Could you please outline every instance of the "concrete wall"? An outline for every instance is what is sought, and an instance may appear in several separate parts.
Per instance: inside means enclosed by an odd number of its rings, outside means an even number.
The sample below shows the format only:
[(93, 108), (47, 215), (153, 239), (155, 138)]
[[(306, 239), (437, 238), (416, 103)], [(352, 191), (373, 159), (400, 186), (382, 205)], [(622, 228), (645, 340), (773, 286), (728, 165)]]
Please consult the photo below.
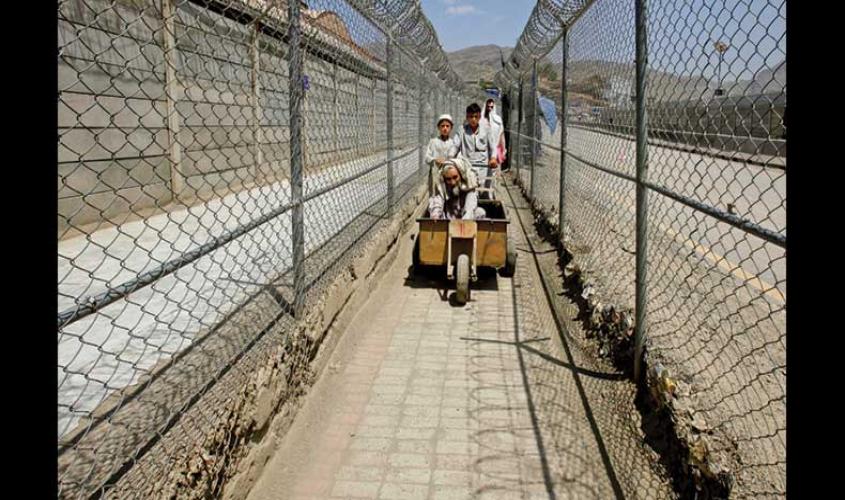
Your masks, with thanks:
[[(185, 1), (175, 4), (170, 39), (161, 2), (150, 0), (63, 2), (59, 18), (59, 44), (58, 217), (60, 238), (94, 230), (102, 223), (116, 224), (171, 208), (173, 203), (191, 204), (252, 186), (270, 183), (289, 178), (288, 49), (283, 42), (240, 22)], [(322, 49), (305, 55), (304, 70), (310, 81), (304, 104), (305, 173), (386, 150), (386, 87), (382, 63), (365, 57), (351, 63)], [(401, 83), (394, 84), (395, 147), (415, 146), (417, 139), (416, 90), (409, 90)]]
[[(58, 107), (58, 218), (60, 235), (70, 225), (78, 225), (105, 219), (119, 221), (126, 213), (170, 202), (172, 195), (169, 185), (171, 168), (167, 152), (169, 141), (166, 126), (165, 76), (162, 50), (156, 39), (162, 24), (159, 17), (149, 12), (142, 13), (118, 4), (106, 14), (97, 15), (97, 10), (106, 10), (106, 2), (98, 0), (87, 3), (62, 2), (58, 23), (58, 43), (61, 50), (58, 65), (58, 88), (60, 92)], [(120, 16), (137, 21), (130, 24), (121, 21)]]
[(187, 197), (195, 196), (207, 199), (213, 194), (221, 195), (240, 188), (248, 181), (253, 181), (257, 157), (255, 118), (253, 114), (252, 64), (251, 49), (253, 35), (249, 27), (192, 4), (183, 3), (176, 10), (176, 46), (178, 90), (174, 99), (180, 122), (177, 140), (182, 148), (180, 170), (185, 179), (186, 193), (175, 193)]
[[(694, 101), (655, 103), (647, 107), (649, 138), (701, 147), (759, 155), (786, 156), (785, 122), (786, 104), (786, 93), (724, 98), (705, 103)], [(580, 123), (581, 126), (599, 128), (633, 136), (635, 128), (635, 115), (633, 107), (623, 109), (603, 108), (596, 121)]]

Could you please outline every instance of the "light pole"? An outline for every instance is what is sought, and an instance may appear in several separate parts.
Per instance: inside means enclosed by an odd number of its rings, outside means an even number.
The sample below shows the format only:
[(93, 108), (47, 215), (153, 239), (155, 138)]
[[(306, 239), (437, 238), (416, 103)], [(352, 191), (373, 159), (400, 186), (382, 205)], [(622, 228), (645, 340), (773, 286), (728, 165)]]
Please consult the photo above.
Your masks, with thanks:
[(729, 49), (729, 45), (720, 41), (714, 42), (714, 46), (719, 55), (718, 74), (718, 86), (715, 92), (715, 96), (721, 96), (724, 94), (724, 90), (722, 88), (722, 75), (721, 70), (725, 52)]

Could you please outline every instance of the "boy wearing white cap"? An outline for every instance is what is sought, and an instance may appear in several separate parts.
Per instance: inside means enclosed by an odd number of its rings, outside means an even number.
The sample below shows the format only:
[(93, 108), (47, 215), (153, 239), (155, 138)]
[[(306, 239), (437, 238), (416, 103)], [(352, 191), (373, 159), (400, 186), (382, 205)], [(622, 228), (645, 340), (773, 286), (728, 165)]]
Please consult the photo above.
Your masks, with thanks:
[(451, 133), (453, 126), (453, 120), (450, 114), (442, 114), (437, 121), (437, 127), (439, 132), (439, 136), (431, 139), (428, 145), (424, 158), (425, 163), (430, 166), (430, 192), (434, 187), (435, 176), (433, 172), (439, 172), (440, 168), (446, 160), (453, 158), (457, 155), (458, 149), (451, 137)]

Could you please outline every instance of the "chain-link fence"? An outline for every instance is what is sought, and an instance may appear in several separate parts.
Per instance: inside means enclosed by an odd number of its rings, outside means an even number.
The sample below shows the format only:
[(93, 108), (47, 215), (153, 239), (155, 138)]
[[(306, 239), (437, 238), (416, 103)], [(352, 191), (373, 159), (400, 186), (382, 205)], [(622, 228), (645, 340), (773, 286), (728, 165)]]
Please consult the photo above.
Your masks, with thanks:
[(514, 152), (513, 166), (537, 206), (559, 225), (564, 246), (582, 267), (588, 287), (600, 293), (603, 301), (636, 312), (636, 342), (644, 348), (650, 369), (667, 369), (689, 401), (697, 449), (690, 454), (729, 456), (733, 497), (785, 497), (786, 307), (786, 71), (785, 2), (781, 0), (706, 3), (665, 0), (569, 2), (539, 1), (506, 67), (497, 76), (497, 83), (509, 93), (508, 127)]
[[(269, 352), (278, 352), (288, 370), (279, 376), (293, 389), (306, 374), (312, 350), (304, 349), (296, 326), (369, 234), (389, 223), (393, 210), (427, 179), (420, 147), (435, 133), (434, 116), (460, 110), (467, 96), (416, 1), (311, 0), (307, 2), (256, 0), (63, 0), (58, 4), (58, 156), (58, 442), (60, 497), (161, 495), (168, 484), (194, 485), (200, 475), (223, 477), (219, 469), (241, 442), (225, 426), (238, 409), (231, 406)], [(206, 495), (218, 494), (222, 486), (217, 478)], [(191, 471), (174, 479), (174, 469)], [(207, 454), (225, 456), (215, 462)]]

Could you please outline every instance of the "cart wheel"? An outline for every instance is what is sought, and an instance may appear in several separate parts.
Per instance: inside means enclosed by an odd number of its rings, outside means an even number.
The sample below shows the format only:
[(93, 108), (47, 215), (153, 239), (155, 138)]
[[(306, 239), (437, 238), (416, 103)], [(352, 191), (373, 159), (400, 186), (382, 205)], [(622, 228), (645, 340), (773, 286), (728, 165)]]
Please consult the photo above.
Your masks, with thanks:
[(457, 267), (456, 286), (456, 301), (462, 305), (470, 300), (469, 275), (469, 257), (465, 254), (463, 254), (458, 257), (456, 267)]
[(515, 273), (516, 262), (517, 258), (517, 254), (514, 243), (510, 239), (507, 244), (506, 264), (504, 268), (502, 268), (501, 275), (504, 277), (513, 277)]
[(421, 272), (420, 255), (420, 249), (419, 234), (415, 239), (414, 245), (412, 253), (412, 262), (413, 270), (414, 274), (418, 274)]

